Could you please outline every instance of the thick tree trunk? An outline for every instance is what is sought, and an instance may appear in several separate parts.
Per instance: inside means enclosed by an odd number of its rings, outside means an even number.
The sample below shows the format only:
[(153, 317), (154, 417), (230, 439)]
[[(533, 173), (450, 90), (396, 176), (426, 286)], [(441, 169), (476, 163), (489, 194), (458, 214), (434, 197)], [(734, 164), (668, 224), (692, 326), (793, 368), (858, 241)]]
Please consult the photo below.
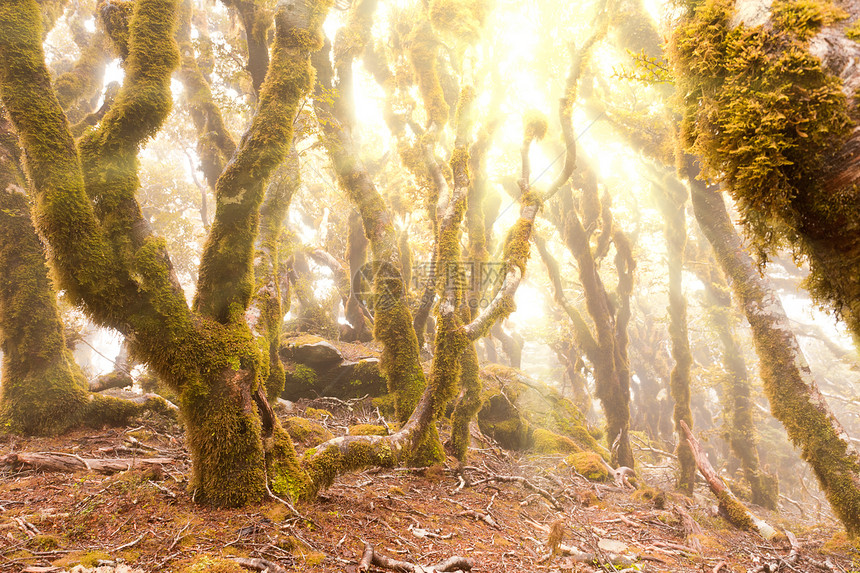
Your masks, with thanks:
[(833, 509), (851, 536), (860, 535), (860, 457), (821, 394), (791, 329), (779, 298), (758, 272), (755, 264), (745, 251), (728, 215), (721, 195), (696, 179), (692, 184), (693, 205), (697, 219), (710, 243), (752, 328), (765, 392), (770, 402), (773, 415), (784, 425), (792, 442), (800, 448), (803, 459), (810, 463)]
[(321, 45), (321, 26), (331, 2), (296, 2), (279, 9), (270, 76), (262, 87), (259, 109), (235, 159), (223, 173), (216, 187), (217, 211), (203, 256), (194, 313), (189, 310), (161, 240), (153, 237), (134, 196), (138, 186), (136, 154), (142, 142), (157, 131), (170, 109), (170, 73), (179, 60), (173, 39), (176, 0), (138, 0), (130, 21), (125, 82), (115, 104), (98, 127), (81, 141), (81, 161), (64, 116), (51, 89), (41, 47), (38, 10), (33, 0), (17, 0), (0, 4), (0, 91), (28, 157), (27, 167), (37, 195), (35, 220), (48, 243), (56, 276), (72, 301), (83, 304), (95, 321), (122, 331), (132, 343), (134, 352), (179, 393), (193, 465), (191, 484), (197, 499), (220, 505), (240, 505), (261, 500), (267, 493), (267, 473), (277, 493), (301, 495), (311, 490), (307, 478), (300, 470), (290, 441), (273, 416), (263, 390), (268, 368), (243, 316), (254, 291), (253, 259), (259, 209), (268, 177), (285, 155), (292, 140), (292, 126), (301, 101), (311, 86), (310, 50)]
[(66, 346), (54, 290), (49, 279), (43, 248), (32, 224), (26, 191), (27, 184), (18, 162), (19, 153), (9, 121), (4, 114), (0, 118), (0, 267), (3, 271), (0, 287), (0, 346), (3, 352), (2, 377), (2, 394), (0, 398), (0, 420), (3, 430), (17, 433), (43, 435), (59, 434), (82, 422), (87, 404), (86, 379)]

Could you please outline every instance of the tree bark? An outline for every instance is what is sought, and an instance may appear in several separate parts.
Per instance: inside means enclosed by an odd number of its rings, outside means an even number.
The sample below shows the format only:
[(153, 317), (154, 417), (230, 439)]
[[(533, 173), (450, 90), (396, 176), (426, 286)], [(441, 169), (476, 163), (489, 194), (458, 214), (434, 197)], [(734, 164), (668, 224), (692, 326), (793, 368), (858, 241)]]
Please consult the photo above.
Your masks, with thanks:
[(672, 177), (665, 177), (653, 183), (655, 195), (664, 217), (664, 230), (667, 246), (669, 293), (669, 329), (672, 346), (672, 354), (675, 364), (670, 376), (670, 389), (674, 404), (673, 416), (677, 441), (676, 454), (680, 463), (677, 485), (678, 489), (688, 495), (692, 495), (696, 472), (696, 463), (686, 434), (681, 427), (681, 423), (692, 426), (691, 394), (690, 383), (692, 360), (687, 323), (687, 303), (683, 291), (682, 277), (687, 239), (686, 213), (685, 208), (688, 194), (686, 188)]
[(860, 534), (860, 457), (821, 394), (793, 333), (779, 298), (757, 271), (756, 265), (745, 251), (728, 215), (721, 195), (695, 179), (692, 183), (692, 196), (695, 215), (705, 235), (713, 247), (719, 262), (730, 281), (731, 288), (752, 328), (756, 351), (760, 359), (760, 371), (772, 413), (785, 427), (791, 441), (801, 449), (801, 457), (811, 465), (833, 509), (852, 537)]

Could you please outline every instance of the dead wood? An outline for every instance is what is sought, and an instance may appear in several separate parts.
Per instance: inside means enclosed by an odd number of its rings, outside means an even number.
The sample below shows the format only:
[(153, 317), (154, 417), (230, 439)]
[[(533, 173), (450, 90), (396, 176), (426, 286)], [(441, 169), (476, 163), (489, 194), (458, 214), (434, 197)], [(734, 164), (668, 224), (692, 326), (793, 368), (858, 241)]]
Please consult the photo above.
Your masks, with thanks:
[(770, 525), (753, 514), (731, 491), (718, 475), (709, 462), (705, 453), (698, 441), (686, 423), (682, 421), (681, 426), (690, 445), (698, 468), (712, 492), (717, 498), (722, 513), (730, 523), (742, 529), (752, 529), (769, 541), (773, 540), (781, 535)]
[(230, 559), (242, 567), (256, 571), (272, 573), (287, 573), (287, 570), (276, 563), (265, 559), (255, 558), (249, 558), (231, 557)]
[(69, 472), (90, 471), (106, 474), (129, 470), (135, 468), (157, 467), (174, 463), (175, 459), (166, 457), (146, 458), (93, 458), (85, 459), (73, 454), (57, 453), (25, 453), (13, 453), (0, 457), (0, 464), (25, 467), (49, 471)]

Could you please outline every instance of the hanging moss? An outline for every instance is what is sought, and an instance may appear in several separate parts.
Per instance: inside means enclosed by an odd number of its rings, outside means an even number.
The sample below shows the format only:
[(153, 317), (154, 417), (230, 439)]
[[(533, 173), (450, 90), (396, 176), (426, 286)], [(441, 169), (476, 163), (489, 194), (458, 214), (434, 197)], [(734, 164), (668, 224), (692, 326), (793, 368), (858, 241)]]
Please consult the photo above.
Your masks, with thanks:
[[(779, 2), (774, 5), (775, 28), (730, 27), (733, 3), (726, 0), (708, 0), (694, 8), (675, 30), (671, 50), (681, 93), (685, 93), (681, 138), (686, 148), (704, 157), (710, 176), (720, 175), (738, 204), (755, 246), (764, 254), (788, 242), (803, 252), (809, 251), (800, 237), (825, 215), (829, 220), (848, 215), (850, 200), (821, 190), (817, 177), (824, 160), (842, 144), (852, 125), (839, 79), (826, 73), (819, 60), (807, 51), (805, 41), (822, 26), (840, 17), (837, 10), (825, 0), (805, 0), (801, 2)], [(813, 278), (818, 295), (839, 301), (839, 292), (823, 277)]]
[(430, 21), (434, 29), (449, 36), (454, 39), (472, 44), (478, 41), (490, 10), (491, 5), (488, 0), (433, 0), (430, 2), (429, 13)]

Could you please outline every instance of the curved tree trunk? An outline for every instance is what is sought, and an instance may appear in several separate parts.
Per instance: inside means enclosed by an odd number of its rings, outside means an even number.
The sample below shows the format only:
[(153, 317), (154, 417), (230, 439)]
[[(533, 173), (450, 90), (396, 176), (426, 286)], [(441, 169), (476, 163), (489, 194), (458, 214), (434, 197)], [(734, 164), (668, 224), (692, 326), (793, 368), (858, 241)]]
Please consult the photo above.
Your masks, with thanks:
[(197, 499), (220, 505), (238, 505), (261, 500), (267, 493), (267, 473), (278, 492), (300, 494), (308, 491), (308, 481), (298, 467), (291, 443), (272, 415), (263, 390), (268, 367), (243, 317), (254, 290), (252, 265), (259, 207), (268, 177), (285, 155), (292, 139), (292, 125), (302, 98), (310, 89), (309, 51), (321, 44), (321, 25), (330, 4), (297, 2), (279, 10), (270, 76), (262, 87), (260, 107), (237, 155), (216, 185), (217, 211), (203, 257), (194, 313), (188, 308), (161, 241), (153, 237), (134, 197), (138, 185), (136, 155), (140, 144), (159, 129), (170, 108), (170, 74), (179, 59), (173, 39), (176, 0), (138, 0), (130, 21), (125, 83), (114, 106), (97, 129), (81, 141), (81, 160), (49, 81), (42, 52), (38, 10), (33, 0), (17, 0), (0, 5), (0, 91), (28, 157), (27, 167), (37, 195), (36, 208), (38, 228), (50, 246), (51, 261), (60, 284), (75, 303), (83, 304), (94, 320), (124, 333), (139, 356), (179, 393), (193, 465), (192, 486)]
[(756, 265), (743, 249), (740, 239), (729, 218), (721, 195), (694, 179), (692, 197), (696, 217), (711, 245), (752, 328), (756, 350), (761, 361), (760, 370), (773, 415), (784, 425), (792, 442), (800, 448), (803, 459), (810, 463), (831, 505), (851, 536), (860, 535), (860, 457), (821, 394), (791, 329), (779, 298), (757, 271)]

